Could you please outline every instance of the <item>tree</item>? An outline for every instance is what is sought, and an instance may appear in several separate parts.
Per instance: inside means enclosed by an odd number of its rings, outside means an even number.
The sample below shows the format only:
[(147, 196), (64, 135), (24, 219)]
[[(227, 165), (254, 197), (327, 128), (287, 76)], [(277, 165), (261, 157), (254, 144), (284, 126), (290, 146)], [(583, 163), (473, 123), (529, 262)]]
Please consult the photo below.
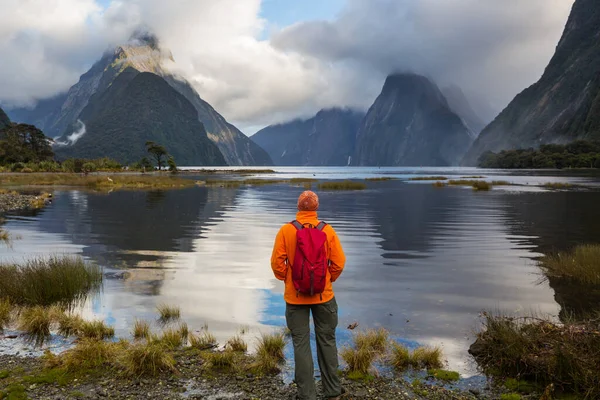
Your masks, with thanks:
[(150, 153), (155, 160), (159, 170), (162, 170), (163, 162), (163, 158), (167, 156), (167, 151), (165, 147), (161, 145), (156, 144), (155, 142), (149, 141), (147, 143), (146, 141), (146, 146), (148, 153)]
[(168, 166), (171, 173), (176, 174), (178, 171), (178, 169), (174, 159), (173, 156), (169, 156), (168, 160), (167, 161)]
[(14, 123), (0, 131), (0, 164), (22, 163), (48, 161), (53, 159), (54, 155), (51, 144), (52, 140), (45, 136), (41, 130), (32, 125), (24, 124), (16, 124)]

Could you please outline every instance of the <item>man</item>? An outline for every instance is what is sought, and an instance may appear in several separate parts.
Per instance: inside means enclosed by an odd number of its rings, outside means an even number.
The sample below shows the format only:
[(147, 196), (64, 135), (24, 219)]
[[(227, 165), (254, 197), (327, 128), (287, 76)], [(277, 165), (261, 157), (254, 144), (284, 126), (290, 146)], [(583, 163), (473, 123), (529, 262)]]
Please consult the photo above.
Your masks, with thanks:
[[(317, 400), (313, 360), (310, 344), (310, 335), (309, 316), (312, 311), (315, 330), (318, 363), (325, 397), (334, 400), (341, 399), (342, 390), (338, 374), (338, 358), (335, 332), (338, 322), (338, 309), (332, 286), (342, 272), (345, 264), (345, 256), (337, 234), (332, 227), (318, 220), (317, 212), (319, 205), (318, 195), (311, 191), (305, 191), (299, 196), (296, 220), (283, 226), (277, 234), (271, 260), (271, 265), (276, 278), (285, 282), (286, 319), (287, 325), (291, 332), (294, 347), (295, 369), (295, 381), (298, 387), (298, 400)], [(323, 273), (319, 272), (321, 264)]]

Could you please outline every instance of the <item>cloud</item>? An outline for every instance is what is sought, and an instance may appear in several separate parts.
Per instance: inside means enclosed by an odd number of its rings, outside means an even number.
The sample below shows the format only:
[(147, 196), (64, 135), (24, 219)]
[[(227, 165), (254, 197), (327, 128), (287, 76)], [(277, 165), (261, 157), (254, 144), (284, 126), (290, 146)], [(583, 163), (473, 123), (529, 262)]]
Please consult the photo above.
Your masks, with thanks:
[(573, 0), (494, 0), (490, 1), (472, 0), (348, 0), (347, 7), (335, 21), (308, 21), (291, 26), (276, 34), (272, 40), (276, 48), (318, 58), (324, 62), (357, 64), (373, 74), (386, 75), (392, 72), (408, 70), (430, 76), (442, 85), (457, 84), (468, 92), (488, 99), (498, 108), (505, 106), (518, 92), (538, 80), (553, 53), (567, 19)]
[(4, 0), (0, 22), (0, 105), (29, 104), (67, 89), (110, 47), (126, 41), (137, 27), (146, 26), (160, 38), (161, 45), (171, 50), (179, 72), (193, 83), (201, 95), (229, 120), (240, 125), (243, 129), (310, 115), (321, 108), (335, 106), (368, 107), (380, 91), (385, 75), (396, 70), (408, 69), (431, 76), (441, 84), (456, 83), (468, 92), (490, 99), (498, 108), (503, 106), (518, 92), (538, 78), (552, 54), (566, 20), (572, 0), (443, 0), (349, 0), (337, 19), (330, 21), (305, 21), (272, 33), (271, 39), (262, 40), (267, 23), (260, 16), (261, 0), (113, 0), (105, 9), (94, 0)]
[(54, 144), (58, 146), (63, 146), (74, 145), (79, 139), (85, 135), (86, 131), (86, 126), (82, 121), (78, 119), (77, 122), (78, 128), (71, 134), (67, 136), (65, 141), (58, 141), (59, 137), (55, 138)]

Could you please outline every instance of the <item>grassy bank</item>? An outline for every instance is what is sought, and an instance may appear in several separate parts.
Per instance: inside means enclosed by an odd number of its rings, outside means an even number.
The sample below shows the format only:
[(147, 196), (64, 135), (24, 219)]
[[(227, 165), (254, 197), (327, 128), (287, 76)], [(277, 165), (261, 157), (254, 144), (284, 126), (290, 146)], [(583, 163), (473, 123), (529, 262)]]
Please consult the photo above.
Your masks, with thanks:
[(29, 260), (22, 264), (0, 264), (0, 299), (8, 299), (12, 304), (21, 305), (51, 305), (56, 303), (65, 304), (72, 304), (83, 300), (92, 292), (99, 289), (102, 283), (102, 273), (99, 267), (85, 262), (82, 258), (67, 256), (61, 257), (55, 256)]
[(585, 285), (589, 285), (600, 286), (600, 245), (580, 245), (567, 252), (562, 252), (545, 256), (540, 259), (540, 266), (546, 274), (546, 275), (579, 283)]
[(484, 326), (469, 351), (485, 373), (501, 380), (511, 379), (509, 382), (521, 382), (518, 386), (533, 385), (532, 390), (554, 390), (558, 393), (574, 394), (575, 398), (590, 399), (600, 398), (600, 352), (600, 320), (577, 323), (558, 324), (541, 318), (516, 318), (505, 316), (486, 314), (484, 316)]
[(367, 187), (365, 183), (347, 180), (345, 181), (326, 182), (318, 185), (319, 190), (333, 191), (356, 190), (363, 190)]
[(134, 174), (126, 173), (104, 174), (93, 174), (89, 175), (62, 173), (45, 173), (41, 174), (33, 173), (31, 174), (0, 174), (0, 186), (52, 186), (83, 187), (98, 190), (131, 189), (173, 189), (189, 187), (193, 187), (196, 183), (195, 181), (165, 174)]

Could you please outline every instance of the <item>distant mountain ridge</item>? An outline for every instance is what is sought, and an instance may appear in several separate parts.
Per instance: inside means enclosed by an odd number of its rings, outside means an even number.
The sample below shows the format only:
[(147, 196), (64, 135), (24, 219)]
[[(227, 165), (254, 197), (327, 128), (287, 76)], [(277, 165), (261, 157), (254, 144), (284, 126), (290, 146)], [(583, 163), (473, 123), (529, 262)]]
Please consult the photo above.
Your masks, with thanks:
[[(208, 129), (202, 131), (199, 135), (206, 135), (219, 148), (228, 165), (271, 165), (272, 163), (267, 153), (253, 143), (242, 133), (229, 123), (206, 102), (202, 100), (193, 87), (183, 78), (172, 74), (165, 65), (173, 60), (171, 53), (159, 47), (157, 39), (151, 35), (140, 35), (128, 44), (119, 46), (112, 52), (106, 53), (89, 71), (82, 75), (78, 83), (71, 87), (68, 92), (39, 102), (35, 109), (20, 109), (10, 112), (15, 120), (31, 123), (41, 128), (47, 135), (58, 138), (58, 142), (67, 143), (74, 148), (67, 151), (62, 147), (59, 152), (68, 152), (76, 156), (78, 146), (69, 142), (69, 137), (80, 128), (80, 122), (87, 124), (82, 112), (90, 103), (93, 96), (105, 92), (126, 69), (155, 74), (165, 80), (171, 87), (182, 95), (192, 104), (196, 111), (197, 119)], [(184, 157), (193, 164), (204, 165), (204, 160), (195, 160)], [(161, 143), (168, 147), (170, 143)], [(132, 118), (138, 117), (132, 114)], [(176, 141), (179, 137), (173, 137)]]
[(320, 110), (314, 117), (304, 120), (295, 120), (287, 123), (272, 125), (261, 130), (250, 138), (267, 151), (276, 165), (296, 166), (347, 166), (354, 151), (355, 138), (356, 132), (364, 114), (356, 110), (337, 108)]
[(446, 99), (438, 87), (425, 77), (409, 73), (400, 73), (388, 76), (380, 94), (368, 111), (357, 133), (355, 156), (352, 161), (352, 165), (411, 166), (442, 166), (457, 165), (473, 141), (475, 133), (466, 127), (461, 117), (451, 110)]
[(9, 118), (2, 108), (0, 108), (0, 130), (4, 128), (10, 124), (11, 122)]
[(447, 100), (451, 110), (461, 117), (468, 128), (477, 135), (481, 132), (490, 121), (484, 121), (473, 108), (463, 91), (457, 85), (452, 85), (442, 89), (442, 93)]
[(596, 140), (600, 139), (600, 40), (600, 3), (596, 0), (576, 0), (574, 4), (563, 34), (557, 46), (556, 51), (540, 80), (522, 92), (484, 129), (463, 160), (464, 165), (475, 165), (481, 155), (488, 151), (496, 152), (506, 149), (537, 147), (542, 144), (555, 143), (566, 143), (577, 139)]

